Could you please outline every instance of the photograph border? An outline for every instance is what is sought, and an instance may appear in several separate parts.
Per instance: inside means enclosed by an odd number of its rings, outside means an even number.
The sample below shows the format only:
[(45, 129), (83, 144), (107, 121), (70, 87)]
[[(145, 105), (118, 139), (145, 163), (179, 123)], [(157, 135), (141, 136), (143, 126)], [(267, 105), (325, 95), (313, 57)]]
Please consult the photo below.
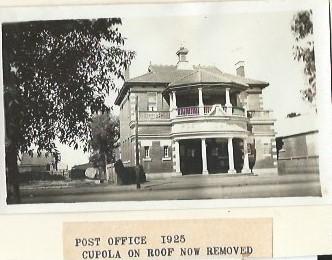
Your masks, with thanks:
[[(330, 172), (332, 165), (330, 158), (328, 141), (331, 137), (331, 88), (321, 86), (331, 86), (330, 76), (331, 72), (330, 61), (330, 55), (325, 55), (330, 52), (330, 41), (326, 32), (330, 30), (328, 25), (329, 19), (326, 7), (327, 2), (305, 1), (301, 2), (287, 1), (281, 3), (277, 1), (267, 2), (235, 2), (220, 2), (156, 4), (144, 4), (144, 15), (157, 16), (171, 12), (175, 15), (196, 15), (214, 12), (218, 13), (247, 12), (270, 12), (302, 9), (300, 7), (313, 9), (313, 20), (314, 27), (317, 76), (317, 101), (319, 128), (319, 164), (322, 198), (303, 197), (230, 199), (189, 200), (181, 201), (168, 200), (162, 201), (99, 202), (69, 203), (10, 205), (6, 205), (6, 182), (4, 174), (0, 175), (0, 185), (1, 189), (0, 198), (1, 202), (0, 213), (18, 213), (81, 212), (104, 211), (162, 210), (189, 209), (211, 209), (229, 207), (247, 207), (280, 206), (319, 205), (324, 205), (332, 202), (332, 178)], [(86, 6), (18, 7), (0, 9), (1, 22), (14, 21), (20, 16), (20, 21), (25, 20), (48, 18), (46, 19), (93, 18), (96, 13), (100, 17), (107, 17), (111, 12), (113, 17), (122, 17), (129, 14), (138, 17), (142, 16), (142, 12), (136, 12), (143, 6), (135, 4), (128, 5)], [(3, 99), (0, 99), (0, 119), (1, 125), (0, 138), (1, 172), (5, 172), (4, 147), (4, 122)], [(222, 11), (211, 8), (215, 5), (220, 5), (224, 8)], [(73, 9), (80, 9), (74, 16), (68, 17)], [(3, 90), (1, 86), (0, 93), (3, 97)], [(2, 72), (2, 63), (0, 67)]]

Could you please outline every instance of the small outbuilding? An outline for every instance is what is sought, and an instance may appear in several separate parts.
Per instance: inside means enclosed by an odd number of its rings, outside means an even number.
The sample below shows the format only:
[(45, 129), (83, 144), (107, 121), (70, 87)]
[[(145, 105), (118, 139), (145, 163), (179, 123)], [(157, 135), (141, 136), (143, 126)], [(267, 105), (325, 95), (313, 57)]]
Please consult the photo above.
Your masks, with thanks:
[(318, 136), (317, 115), (313, 113), (314, 114), (296, 115), (292, 117), (285, 118), (284, 120), (278, 120), (278, 129), (281, 129), (277, 132), (276, 139), (278, 162), (278, 171), (279, 175), (290, 174), (319, 174), (319, 156), (317, 144), (318, 142)]

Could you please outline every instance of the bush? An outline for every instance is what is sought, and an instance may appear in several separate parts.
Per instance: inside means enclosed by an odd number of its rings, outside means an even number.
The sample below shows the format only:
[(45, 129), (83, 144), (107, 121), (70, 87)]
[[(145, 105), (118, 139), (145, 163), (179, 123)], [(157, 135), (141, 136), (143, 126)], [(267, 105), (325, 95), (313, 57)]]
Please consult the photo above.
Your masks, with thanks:
[[(114, 165), (115, 171), (117, 175), (118, 180), (118, 184), (122, 185), (135, 184), (136, 182), (136, 171), (135, 166), (127, 167), (124, 166), (121, 160), (117, 160)], [(140, 183), (146, 182), (146, 176), (143, 167), (140, 165), (139, 175)]]
[(59, 180), (63, 180), (66, 178), (62, 175), (54, 174), (50, 174), (49, 172), (45, 171), (41, 171), (39, 172), (29, 172), (19, 173), (19, 179), (20, 183), (23, 183), (31, 181), (41, 180), (45, 181), (48, 180), (52, 181)]

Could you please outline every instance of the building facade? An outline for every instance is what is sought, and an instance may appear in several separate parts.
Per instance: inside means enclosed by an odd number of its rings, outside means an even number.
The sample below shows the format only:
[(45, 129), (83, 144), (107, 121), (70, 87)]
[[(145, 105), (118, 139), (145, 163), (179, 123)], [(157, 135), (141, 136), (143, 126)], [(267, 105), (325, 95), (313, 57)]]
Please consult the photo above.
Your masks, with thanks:
[(54, 157), (50, 155), (51, 156), (45, 156), (45, 154), (40, 155), (42, 156), (37, 156), (36, 154), (33, 156), (28, 155), (30, 154), (24, 153), (18, 167), (20, 173), (31, 172), (49, 172), (53, 169), (53, 165)]
[(60, 155), (56, 164), (56, 160), (54, 156), (50, 154), (48, 155), (47, 156), (45, 152), (43, 152), (39, 155), (35, 153), (32, 156), (27, 153), (23, 153), (21, 159), (19, 160), (18, 167), (19, 173), (41, 173), (58, 174), (62, 174), (67, 171), (68, 171), (68, 167), (67, 165), (60, 162)]
[(279, 128), (281, 129), (276, 136), (278, 159), (278, 172), (280, 175), (289, 174), (319, 174), (319, 150), (317, 145), (318, 143), (318, 136), (317, 115), (313, 113), (313, 114), (298, 115), (298, 116), (287, 118), (278, 121)]
[[(270, 111), (263, 109), (262, 91), (270, 84), (262, 81), (245, 78), (243, 61), (237, 64), (236, 75), (225, 73), (214, 66), (192, 66), (187, 59), (188, 50), (182, 46), (176, 53), (178, 57), (177, 65), (150, 65), (146, 74), (132, 79), (126, 80), (116, 99), (115, 104), (120, 106), (120, 157), (125, 165), (135, 165), (135, 131), (138, 127), (139, 153), (140, 162), (149, 178), (174, 175), (226, 173), (250, 173), (250, 158), (255, 157), (254, 171), (277, 172), (277, 161), (274, 125), (274, 120)], [(138, 96), (138, 125), (135, 121), (135, 102)]]

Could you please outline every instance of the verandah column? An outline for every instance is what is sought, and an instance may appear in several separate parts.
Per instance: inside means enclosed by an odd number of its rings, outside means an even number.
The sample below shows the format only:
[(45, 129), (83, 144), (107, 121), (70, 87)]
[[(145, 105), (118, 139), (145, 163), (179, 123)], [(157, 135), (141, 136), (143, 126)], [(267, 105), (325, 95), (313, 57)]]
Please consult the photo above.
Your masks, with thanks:
[(169, 101), (170, 99), (169, 106), (170, 117), (172, 120), (173, 116), (173, 101), (172, 94), (170, 91), (169, 96)]
[(228, 152), (229, 164), (229, 168), (228, 173), (232, 174), (236, 173), (234, 166), (234, 162), (233, 147), (232, 138), (228, 138)]
[(203, 99), (202, 88), (198, 88), (199, 98), (199, 113), (200, 115), (204, 115), (204, 106)]
[(206, 145), (206, 139), (204, 138), (202, 138), (201, 141), (202, 158), (202, 173), (203, 175), (207, 175), (208, 173), (207, 166), (207, 162)]
[(170, 101), (169, 104), (169, 111), (171, 112), (173, 108), (173, 101), (172, 94), (170, 91), (169, 96)]
[(247, 140), (245, 137), (243, 140), (243, 145), (244, 157), (243, 168), (241, 172), (242, 173), (250, 173), (249, 162), (248, 148), (247, 144)]
[(225, 102), (226, 110), (228, 115), (232, 115), (232, 105), (230, 101), (230, 89), (228, 88), (226, 88), (226, 104)]
[(174, 91), (172, 91), (172, 108), (174, 112), (173, 113), (174, 117), (178, 116), (177, 115), (177, 105), (176, 96), (176, 92)]

